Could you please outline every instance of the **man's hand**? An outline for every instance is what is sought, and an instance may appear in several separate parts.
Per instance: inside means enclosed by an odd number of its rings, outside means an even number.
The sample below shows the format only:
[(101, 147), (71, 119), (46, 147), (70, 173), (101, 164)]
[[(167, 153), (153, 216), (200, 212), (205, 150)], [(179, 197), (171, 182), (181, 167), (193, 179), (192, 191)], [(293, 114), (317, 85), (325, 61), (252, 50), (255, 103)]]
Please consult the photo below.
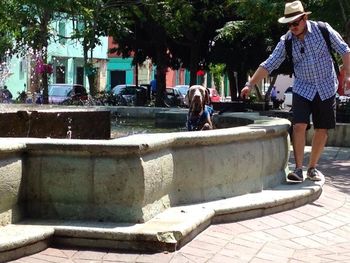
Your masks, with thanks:
[(248, 99), (250, 92), (250, 88), (247, 86), (246, 86), (241, 90), (240, 97), (243, 99)]

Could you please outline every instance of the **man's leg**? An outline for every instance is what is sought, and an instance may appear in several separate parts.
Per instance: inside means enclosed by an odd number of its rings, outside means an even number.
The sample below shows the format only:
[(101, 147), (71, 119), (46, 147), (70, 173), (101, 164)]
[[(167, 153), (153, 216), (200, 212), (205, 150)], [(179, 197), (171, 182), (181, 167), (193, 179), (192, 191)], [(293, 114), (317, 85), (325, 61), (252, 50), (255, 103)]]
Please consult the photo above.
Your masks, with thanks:
[(305, 142), (306, 134), (305, 136), (307, 125), (306, 123), (297, 123), (293, 125), (293, 149), (295, 160), (295, 169), (287, 175), (287, 179), (290, 181), (295, 182), (302, 182), (304, 178), (302, 169), (303, 165), (304, 153)]
[(306, 136), (306, 132), (307, 124), (303, 123), (298, 123), (293, 125), (293, 149), (295, 161), (295, 165), (297, 169), (298, 168), (302, 169), (304, 156), (304, 151)]
[(327, 129), (315, 129), (312, 142), (312, 147), (311, 154), (308, 167), (311, 168), (316, 168), (319, 159), (322, 153), (327, 140), (328, 134), (328, 133)]
[(293, 117), (293, 132), (292, 134), (293, 150), (295, 161), (295, 169), (288, 174), (287, 177), (288, 180), (294, 182), (301, 182), (304, 180), (302, 167), (303, 169), (304, 152), (306, 137), (306, 131), (308, 124), (310, 120), (311, 109), (311, 105), (310, 101), (295, 93), (293, 95), (292, 109)]
[(322, 176), (316, 168), (317, 165), (322, 153), (327, 140), (328, 134), (328, 129), (334, 129), (336, 124), (335, 114), (336, 108), (335, 96), (332, 97), (323, 101), (319, 98), (318, 94), (315, 96), (312, 113), (314, 129), (314, 133), (312, 143), (312, 147), (307, 174), (307, 178), (313, 181), (318, 181), (322, 180)]

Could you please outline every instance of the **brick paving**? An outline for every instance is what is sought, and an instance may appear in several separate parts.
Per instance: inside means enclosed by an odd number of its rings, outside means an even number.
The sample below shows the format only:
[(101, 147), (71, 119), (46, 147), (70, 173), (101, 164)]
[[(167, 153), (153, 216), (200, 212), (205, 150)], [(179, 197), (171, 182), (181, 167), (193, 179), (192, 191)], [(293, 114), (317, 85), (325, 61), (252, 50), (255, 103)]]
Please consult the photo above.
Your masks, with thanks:
[(321, 197), (313, 203), (291, 210), (263, 217), (231, 223), (212, 225), (179, 250), (172, 253), (157, 253), (153, 254), (120, 252), (109, 250), (87, 250), (79, 248), (49, 248), (39, 253), (13, 261), (19, 263), (59, 263), (63, 262), (86, 263), (119, 262), (162, 263), (202, 263), (206, 262), (223, 263), (248, 262), (252, 263), (275, 262), (281, 263), (285, 262), (294, 263), (335, 262), (350, 263), (350, 148), (327, 147), (326, 151), (322, 158), (320, 168), (326, 176), (326, 180)]

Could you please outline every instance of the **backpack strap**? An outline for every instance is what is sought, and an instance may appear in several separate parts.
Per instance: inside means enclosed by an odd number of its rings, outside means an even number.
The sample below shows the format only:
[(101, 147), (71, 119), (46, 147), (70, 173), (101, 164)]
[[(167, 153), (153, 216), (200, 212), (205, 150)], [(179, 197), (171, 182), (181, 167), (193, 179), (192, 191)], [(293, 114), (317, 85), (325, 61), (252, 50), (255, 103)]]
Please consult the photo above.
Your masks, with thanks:
[(327, 45), (329, 52), (331, 55), (333, 62), (334, 66), (337, 76), (339, 76), (340, 72), (339, 67), (332, 49), (331, 45), (329, 32), (327, 28), (326, 27), (325, 23), (321, 21), (318, 21), (317, 24), (320, 31)]
[(285, 37), (285, 41), (286, 59), (288, 64), (290, 68), (290, 77), (292, 77), (293, 73), (295, 76), (293, 60), (292, 49), (292, 37), (288, 35), (288, 32)]

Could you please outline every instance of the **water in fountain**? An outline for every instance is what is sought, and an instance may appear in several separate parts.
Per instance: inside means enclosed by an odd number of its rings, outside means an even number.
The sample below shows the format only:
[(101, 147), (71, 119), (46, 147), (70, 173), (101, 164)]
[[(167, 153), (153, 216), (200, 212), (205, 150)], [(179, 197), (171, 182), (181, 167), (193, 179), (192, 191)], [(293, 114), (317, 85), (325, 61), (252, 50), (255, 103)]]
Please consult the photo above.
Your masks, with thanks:
[(5, 54), (3, 58), (3, 60), (1, 64), (0, 65), (0, 87), (2, 87), (4, 86), (6, 81), (11, 74), (10, 69), (10, 51), (8, 50)]
[(68, 127), (67, 134), (66, 138), (69, 139), (73, 138), (72, 137), (72, 133), (71, 128), (72, 119), (70, 118), (68, 118), (68, 125), (69, 123)]
[(135, 134), (148, 133), (164, 133), (175, 132), (186, 131), (186, 127), (170, 128), (161, 128), (155, 127), (155, 123), (154, 119), (147, 119), (127, 118), (117, 118), (111, 122), (111, 139), (116, 138), (123, 137)]

